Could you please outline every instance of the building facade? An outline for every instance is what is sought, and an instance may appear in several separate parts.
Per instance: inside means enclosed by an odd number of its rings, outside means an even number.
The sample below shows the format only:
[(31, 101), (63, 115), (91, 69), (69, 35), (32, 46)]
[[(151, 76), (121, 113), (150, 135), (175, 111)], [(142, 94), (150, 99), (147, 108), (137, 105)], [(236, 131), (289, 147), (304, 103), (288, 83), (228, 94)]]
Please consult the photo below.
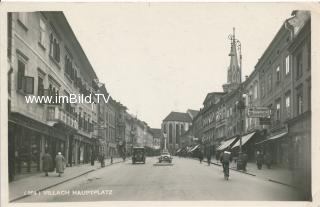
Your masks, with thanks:
[(175, 154), (176, 152), (180, 147), (181, 142), (180, 138), (183, 133), (184, 135), (184, 132), (188, 131), (190, 126), (192, 125), (192, 119), (189, 113), (176, 112), (172, 112), (163, 120), (162, 125), (162, 133), (165, 134), (166, 143), (166, 147), (169, 151), (171, 154)]
[(27, 173), (32, 173), (42, 170), (41, 156), (47, 151), (54, 157), (59, 151), (65, 156), (68, 166), (89, 162), (92, 151), (94, 129), (93, 125), (97, 122), (97, 106), (87, 103), (65, 103), (59, 104), (51, 102), (50, 104), (36, 103), (26, 103), (25, 97), (30, 95), (50, 97), (54, 97), (59, 95), (82, 94), (88, 95), (95, 94), (97, 89), (93, 82), (97, 77), (90, 63), (82, 49), (65, 17), (62, 12), (38, 12), (26, 13), (8, 13), (8, 64), (10, 68), (8, 72), (9, 96), (9, 134), (8, 138), (9, 148), (9, 170), (10, 180), (17, 176)]
[[(292, 107), (293, 105), (292, 118), (288, 122), (288, 135), (290, 140), (289, 144), (290, 148), (291, 162), (290, 166), (294, 174), (294, 180), (295, 184), (303, 189), (305, 193), (305, 198), (309, 200), (311, 199), (311, 99), (311, 23), (310, 12), (305, 11), (296, 11), (293, 18), (287, 21), (292, 25), (292, 40), (289, 47), (289, 52), (292, 58), (292, 79), (293, 77), (292, 86)], [(296, 23), (295, 19), (304, 20)]]

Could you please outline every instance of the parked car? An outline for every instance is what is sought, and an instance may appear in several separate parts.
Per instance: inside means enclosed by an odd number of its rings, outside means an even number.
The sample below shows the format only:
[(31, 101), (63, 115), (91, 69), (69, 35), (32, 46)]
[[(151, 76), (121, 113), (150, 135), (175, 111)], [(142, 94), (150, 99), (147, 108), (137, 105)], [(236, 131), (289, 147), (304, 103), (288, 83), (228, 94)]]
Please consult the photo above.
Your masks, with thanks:
[(173, 158), (172, 157), (168, 151), (166, 150), (164, 150), (161, 154), (159, 158), (159, 163), (166, 162), (167, 162), (171, 163)]
[(132, 163), (134, 164), (138, 162), (141, 162), (145, 164), (145, 148), (143, 147), (134, 147), (133, 150), (132, 159)]

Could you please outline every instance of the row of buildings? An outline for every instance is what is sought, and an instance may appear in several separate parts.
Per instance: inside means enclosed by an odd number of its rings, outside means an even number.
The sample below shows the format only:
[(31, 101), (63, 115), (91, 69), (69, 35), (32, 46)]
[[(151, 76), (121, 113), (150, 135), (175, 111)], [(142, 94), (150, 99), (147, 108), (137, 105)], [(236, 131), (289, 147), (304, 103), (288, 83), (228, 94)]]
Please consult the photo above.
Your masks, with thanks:
[(184, 151), (192, 151), (198, 148), (205, 153), (217, 154), (227, 148), (231, 148), (235, 158), (240, 148), (248, 154), (250, 160), (254, 160), (258, 150), (265, 154), (270, 152), (274, 164), (289, 168), (295, 174), (296, 184), (310, 192), (311, 166), (311, 19), (309, 11), (292, 11), (292, 17), (284, 21), (281, 27), (256, 64), (251, 74), (242, 81), (241, 42), (235, 38), (235, 30), (231, 38), (230, 63), (227, 73), (227, 83), (223, 85), (223, 91), (208, 93), (199, 112), (192, 116), (187, 113), (172, 112), (163, 120), (162, 130), (166, 137), (169, 149), (174, 154)]
[[(62, 12), (22, 12), (18, 13), (8, 13), (8, 56), (8, 136), (9, 180), (13, 180), (17, 177), (40, 171), (42, 167), (42, 155), (47, 151), (54, 157), (59, 151), (65, 156), (68, 167), (88, 162), (102, 153), (108, 157), (129, 155), (133, 146), (146, 146), (156, 149), (160, 148), (160, 137), (146, 123), (129, 114), (125, 106), (111, 97), (106, 88), (105, 84), (100, 83), (96, 74), (67, 20)], [(92, 103), (81, 102), (71, 103), (26, 103), (26, 96), (34, 95), (41, 97), (69, 96), (71, 94), (92, 95)], [(108, 101), (98, 101), (96, 94), (103, 94)]]

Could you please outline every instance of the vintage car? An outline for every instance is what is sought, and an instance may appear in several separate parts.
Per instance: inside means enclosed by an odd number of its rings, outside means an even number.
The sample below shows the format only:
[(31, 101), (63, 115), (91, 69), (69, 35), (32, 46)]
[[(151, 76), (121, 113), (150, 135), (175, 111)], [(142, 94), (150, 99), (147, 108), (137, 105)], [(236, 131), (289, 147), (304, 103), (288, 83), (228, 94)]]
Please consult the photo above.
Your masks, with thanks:
[(159, 163), (166, 162), (167, 162), (171, 163), (173, 158), (172, 157), (168, 151), (166, 150), (164, 150), (161, 154), (159, 158)]
[(138, 162), (141, 162), (145, 164), (145, 148), (143, 147), (134, 147), (133, 150), (132, 159), (132, 163), (134, 164)]

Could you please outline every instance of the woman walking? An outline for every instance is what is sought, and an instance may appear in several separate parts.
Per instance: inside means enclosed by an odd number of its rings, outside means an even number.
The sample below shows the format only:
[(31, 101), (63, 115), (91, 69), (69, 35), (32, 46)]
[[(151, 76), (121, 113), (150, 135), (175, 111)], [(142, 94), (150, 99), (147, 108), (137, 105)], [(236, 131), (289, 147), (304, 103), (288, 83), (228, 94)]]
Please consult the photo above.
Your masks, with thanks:
[(52, 161), (53, 161), (51, 156), (46, 149), (45, 153), (42, 158), (43, 162), (43, 171), (45, 172), (45, 176), (48, 176), (48, 172), (52, 171), (52, 163), (53, 165)]
[(59, 177), (61, 177), (61, 174), (64, 173), (64, 169), (65, 159), (63, 155), (62, 156), (61, 152), (57, 152), (59, 153), (57, 154), (55, 159), (56, 167), (56, 172), (57, 172)]

